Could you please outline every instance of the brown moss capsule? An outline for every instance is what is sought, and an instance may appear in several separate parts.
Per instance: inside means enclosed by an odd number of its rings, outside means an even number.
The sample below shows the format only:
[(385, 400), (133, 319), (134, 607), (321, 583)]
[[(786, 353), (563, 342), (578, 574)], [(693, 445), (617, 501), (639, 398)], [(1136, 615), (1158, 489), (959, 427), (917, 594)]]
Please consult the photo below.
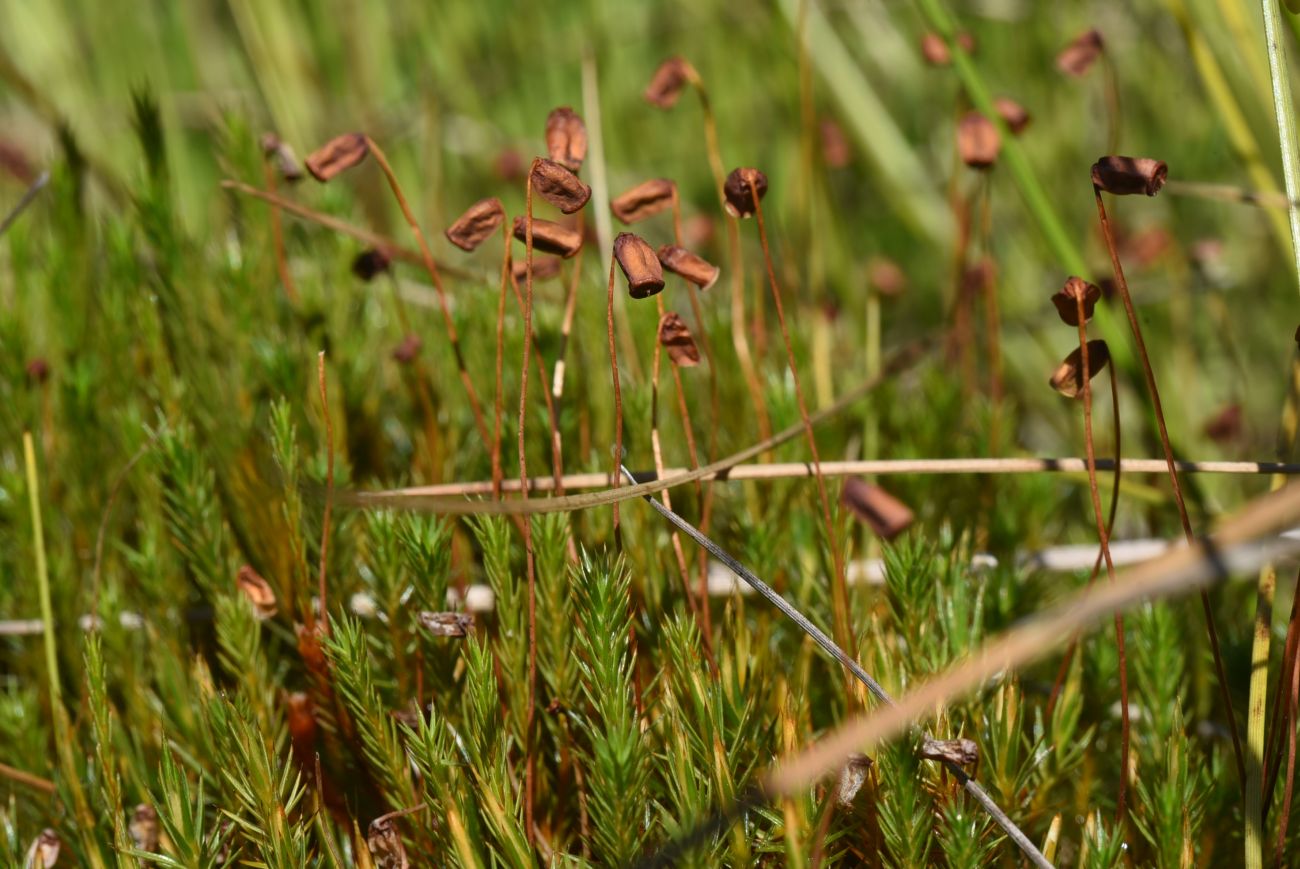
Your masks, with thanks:
[(41, 357), (37, 357), (30, 360), (27, 364), (25, 370), (26, 375), (29, 382), (35, 384), (42, 384), (48, 379), (50, 372), (50, 367), (48, 361)]
[(1225, 407), (1206, 422), (1203, 430), (1207, 438), (1218, 444), (1225, 444), (1235, 441), (1241, 436), (1243, 429), (1243, 418), (1242, 407), (1240, 403), (1234, 403)]
[(260, 621), (273, 617), (278, 611), (276, 596), (269, 583), (250, 566), (246, 564), (239, 568), (236, 579), (237, 586), (252, 605), (256, 616)]
[(721, 269), (683, 247), (672, 245), (664, 245), (658, 249), (658, 258), (663, 268), (684, 278), (694, 284), (701, 290), (707, 290), (716, 283)]
[(820, 120), (819, 128), (823, 159), (827, 167), (833, 169), (843, 169), (850, 164), (852, 156), (852, 149), (842, 127), (833, 118), (825, 117)]
[[(1083, 383), (1082, 356), (1080, 348), (1076, 348), (1061, 364), (1054, 373), (1049, 382), (1053, 389), (1068, 398), (1077, 398), (1083, 395)], [(1109, 362), (1109, 350), (1104, 340), (1097, 339), (1088, 342), (1087, 347), (1089, 358), (1089, 378), (1095, 377)]]
[(879, 538), (889, 540), (899, 535), (913, 523), (914, 513), (903, 503), (883, 489), (858, 478), (850, 477), (845, 480), (840, 501), (861, 521), (868, 525)]
[[(920, 43), (921, 53), (926, 62), (932, 66), (941, 67), (948, 66), (951, 62), (951, 53), (945, 40), (937, 33), (930, 32), (923, 35)], [(969, 32), (960, 32), (955, 38), (955, 42), (962, 51), (969, 55), (975, 52), (975, 39)]]
[(496, 231), (507, 216), (500, 200), (495, 197), (489, 197), (477, 201), (462, 213), (451, 226), (446, 229), (444, 234), (451, 243), (465, 251), (473, 251)]
[(128, 830), (134, 844), (138, 850), (149, 852), (157, 852), (159, 844), (159, 820), (158, 815), (154, 807), (146, 803), (141, 803), (136, 806), (128, 823)]
[(273, 165), (278, 173), (285, 181), (292, 182), (300, 181), (305, 174), (292, 147), (285, 143), (272, 133), (265, 133), (262, 137), (260, 143), (264, 155)]
[(388, 816), (382, 816), (371, 822), (368, 830), (367, 845), (374, 864), (379, 869), (407, 869), (410, 865), (400, 834), (393, 819)]
[(588, 134), (583, 120), (570, 107), (564, 106), (551, 111), (546, 121), (545, 137), (549, 158), (575, 173), (579, 172), (586, 155), (588, 146)]
[(591, 188), (582, 182), (573, 172), (557, 162), (546, 159), (539, 159), (533, 163), (531, 171), (531, 183), (534, 191), (565, 214), (571, 214), (577, 212), (590, 200)]
[(977, 111), (969, 111), (961, 118), (957, 130), (957, 145), (960, 157), (967, 166), (978, 169), (990, 168), (996, 161), (1001, 148), (1000, 137), (994, 124)]
[(869, 283), (881, 296), (894, 297), (901, 295), (906, 288), (907, 282), (905, 273), (894, 261), (888, 258), (878, 256), (872, 258), (867, 265), (867, 278)]
[(1091, 175), (1094, 186), (1102, 191), (1116, 195), (1143, 194), (1154, 197), (1163, 187), (1167, 179), (1167, 165), (1162, 161), (1151, 158), (1137, 158), (1112, 155), (1102, 157), (1092, 166)]
[(681, 317), (674, 312), (666, 312), (660, 319), (658, 330), (658, 341), (665, 350), (674, 364), (680, 367), (694, 367), (700, 363), (700, 354), (689, 328)]
[[(582, 234), (575, 229), (555, 222), (533, 218), (533, 249), (567, 258), (574, 256), (582, 246)], [(523, 216), (515, 218), (513, 225), (513, 234), (516, 239), (526, 243), (526, 220)]]
[(695, 77), (693, 67), (681, 56), (673, 56), (662, 62), (655, 72), (644, 93), (645, 100), (660, 109), (669, 109), (675, 104), (688, 83)]
[(844, 766), (841, 770), (835, 793), (836, 801), (842, 806), (847, 807), (851, 805), (867, 779), (867, 775), (872, 765), (872, 761), (866, 755), (859, 753), (853, 753), (846, 761)]
[(451, 612), (437, 612), (423, 611), (418, 614), (418, 620), (421, 626), (434, 636), (454, 638), (463, 638), (473, 629), (475, 618), (471, 613)]
[[(535, 256), (533, 260), (533, 281), (538, 282), (553, 279), (560, 275), (561, 261), (558, 257), (550, 256)], [(514, 260), (512, 264), (512, 275), (517, 282), (525, 281), (527, 276), (527, 263), (522, 260)]]
[(320, 182), (327, 182), (339, 174), (361, 163), (369, 153), (369, 146), (366, 136), (361, 133), (348, 133), (334, 138), (308, 156), (305, 161), (307, 170)]
[(1071, 77), (1080, 77), (1086, 74), (1100, 56), (1104, 48), (1104, 43), (1101, 35), (1095, 28), (1081, 34), (1069, 43), (1056, 57), (1056, 66), (1061, 72)]
[(317, 724), (313, 703), (308, 693), (299, 691), (288, 693), (284, 696), (287, 723), (292, 747), (296, 757), (305, 762), (310, 762), (314, 754), (317, 730)]
[(415, 361), (422, 349), (422, 342), (418, 335), (412, 333), (404, 336), (403, 340), (392, 352), (392, 359), (403, 365), (408, 365)]
[(1085, 322), (1091, 320), (1095, 306), (1102, 296), (1101, 288), (1076, 276), (1070, 276), (1061, 291), (1054, 294), (1051, 299), (1062, 321), (1071, 326), (1078, 326), (1078, 300), (1082, 299), (1084, 303)]
[(632, 224), (648, 218), (670, 208), (674, 201), (676, 186), (670, 179), (657, 178), (641, 182), (610, 201), (610, 209), (618, 219), (625, 224)]
[(45, 828), (31, 843), (25, 857), (24, 867), (54, 867), (57, 863), (61, 847), (61, 841), (56, 831), (50, 828)]
[(660, 292), (664, 286), (662, 267), (653, 249), (641, 238), (635, 234), (623, 232), (614, 239), (613, 253), (628, 282), (629, 294), (636, 299), (646, 298)]
[(1031, 120), (1029, 113), (1018, 103), (1008, 97), (999, 97), (994, 100), (994, 106), (997, 113), (1005, 123), (1012, 134), (1017, 136), (1027, 127)]
[(756, 169), (748, 167), (741, 167), (733, 170), (728, 176), (724, 184), (725, 209), (733, 217), (743, 218), (752, 216), (758, 207), (755, 198), (755, 191), (759, 200), (763, 198), (768, 188), (768, 182), (764, 173)]
[(960, 766), (964, 766), (976, 763), (979, 757), (978, 745), (972, 740), (966, 739), (937, 740), (931, 737), (925, 737), (921, 749), (921, 755), (924, 759), (943, 761)]
[(387, 271), (391, 264), (391, 258), (384, 250), (377, 248), (370, 248), (359, 253), (354, 259), (351, 266), (351, 270), (354, 275), (364, 281), (369, 282), (379, 275)]

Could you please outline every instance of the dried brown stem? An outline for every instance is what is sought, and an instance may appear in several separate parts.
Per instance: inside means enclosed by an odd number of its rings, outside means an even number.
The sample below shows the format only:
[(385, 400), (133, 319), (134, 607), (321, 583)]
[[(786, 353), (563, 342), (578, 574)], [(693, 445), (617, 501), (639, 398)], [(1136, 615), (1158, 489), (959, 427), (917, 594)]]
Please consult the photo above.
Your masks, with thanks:
[[(423, 259), (420, 253), (397, 244), (388, 237), (364, 228), (358, 227), (330, 215), (320, 212), (273, 192), (262, 190), (234, 179), (224, 179), (219, 183), (222, 188), (257, 199), (283, 211), (336, 232), (359, 240), (371, 247), (381, 249), (392, 258), (414, 265), (423, 265)], [(440, 272), (460, 278), (472, 277), (467, 272), (447, 265), (439, 264)]]
[[(693, 613), (703, 641), (704, 650), (712, 672), (716, 674), (717, 665), (713, 654), (708, 614), (707, 581), (697, 596), (691, 588), (690, 572), (679, 533), (674, 529), (670, 538), (683, 587), (684, 596)], [(656, 336), (654, 343), (652, 371), (651, 436), (652, 451), (656, 473), (662, 474), (664, 469), (659, 428), (658, 404), (661, 363), (663, 354), (657, 331), (657, 323), (662, 320), (664, 313), (663, 297), (661, 292), (655, 296), (657, 305)], [(675, 362), (670, 361), (679, 400), (693, 467), (698, 467), (689, 420), (689, 415), (686, 409), (678, 367)], [(666, 509), (673, 510), (669, 490), (665, 489), (659, 495)], [(701, 487), (697, 480), (697, 492)]]
[(1287, 832), (1289, 824), (1294, 789), (1297, 746), (1297, 724), (1300, 717), (1300, 655), (1291, 665), (1291, 678), (1287, 718), (1288, 750), (1284, 795), (1278, 822), (1278, 833), (1275, 851), (1275, 866), (1279, 869), (1284, 865), (1283, 859)]
[(851, 652), (854, 647), (849, 614), (849, 603), (843, 557), (835, 527), (824, 477), (820, 471), (820, 460), (812, 425), (797, 369), (797, 364), (771, 255), (760, 194), (751, 176), (748, 182), (753, 201), (770, 288), (781, 330), (806, 440), (811, 454), (828, 545), (831, 550), (834, 573), (832, 581), (833, 618), (837, 644)]
[[(607, 305), (607, 328), (615, 411), (615, 441), (610, 484), (614, 488), (621, 486), (620, 466), (623, 458), (622, 435), (623, 429), (622, 406), (614, 327), (614, 295), (616, 262), (612, 257), (608, 280)], [(620, 515), (618, 502), (613, 507), (613, 519), (612, 532), (613, 536), (617, 541)]]
[(416, 239), (422, 262), (436, 291), (447, 334), (456, 362), (460, 377), (469, 400), (478, 433), (484, 444), (489, 442), (489, 435), (476, 391), (469, 375), (441, 277), (427, 241), (403, 193), (395, 174), (382, 149), (367, 136), (367, 145), (386, 178), (396, 201)]
[[(297, 305), (299, 299), (297, 289), (288, 265), (283, 234), (280, 209), (277, 205), (270, 209), (270, 218), (274, 256), (280, 281), (291, 304)], [(276, 171), (270, 160), (264, 156), (262, 163), (264, 182), (268, 190), (273, 194), (277, 191)]]
[[(1110, 501), (1106, 523), (1106, 534), (1108, 541), (1113, 533), (1120, 492), (1121, 462), (1121, 435), (1118, 388), (1118, 377), (1113, 363), (1108, 368), (1110, 375), (1112, 406), (1112, 418), (1115, 429), (1113, 471), (1114, 475)], [(1063, 656), (1045, 708), (1045, 717), (1051, 717), (1078, 645), (1079, 639), (1074, 637)], [(1085, 586), (1090, 586), (1096, 580), (1103, 562), (1103, 554), (1099, 545), (1097, 555)]]
[[(1123, 271), (1112, 229), (1109, 222), (1100, 189), (1093, 186), (1101, 229), (1110, 257), (1116, 282), (1127, 316), (1144, 373), (1156, 420), (1174, 497), (1185, 536), (1189, 543), (1194, 542), (1194, 536), (1181, 489), (1177, 470), (1154, 374)], [(1230, 733), (1240, 781), (1244, 789), (1246, 778), (1244, 756), (1234, 711), (1218, 633), (1214, 623), (1213, 609), (1208, 590), (1201, 589), (1200, 597), (1216, 670), (1219, 688)]]
[[(535, 774), (536, 762), (534, 740), (536, 701), (536, 670), (537, 666), (535, 564), (531, 532), (531, 520), (524, 516), (522, 525), (525, 545), (528, 618), (528, 703), (525, 725), (525, 824), (530, 847), (536, 840), (534, 825)], [(528, 481), (526, 462), (526, 424), (529, 366), (532, 349), (533, 264), (533, 173), (530, 169), (526, 185), (525, 256), (524, 342), (521, 365), (521, 388), (518, 423), (519, 478), (522, 486)]]
[[(1109, 548), (1109, 532), (1103, 516), (1097, 480), (1096, 460), (1093, 437), (1091, 376), (1086, 323), (1088, 319), (1083, 296), (1079, 294), (1076, 298), (1082, 372), (1082, 386), (1084, 413), (1085, 449), (1088, 465), (1089, 490), (1102, 556), (1105, 561), (1109, 582), (1115, 582), (1115, 571)], [(1126, 648), (1123, 617), (1117, 611), (1114, 615), (1118, 664), (1121, 711), (1121, 766), (1117, 799), (1117, 823), (1122, 826), (1126, 823), (1127, 809), (1127, 795), (1130, 755), (1130, 720)]]
[(496, 501), (502, 498), (502, 483), (503, 473), (501, 461), (501, 435), (504, 399), (503, 382), (504, 323), (507, 289), (507, 282), (512, 280), (511, 245), (510, 226), (509, 221), (502, 221), (502, 236), (503, 250), (496, 329), (495, 381), (494, 424), (492, 443), (492, 466), (493, 496)]
[(328, 636), (330, 630), (327, 609), (327, 567), (334, 496), (334, 432), (328, 402), (325, 360), (325, 351), (319, 351), (317, 368), (319, 393), (326, 437), (327, 469), (324, 512), (322, 522), (322, 533), (318, 581), (319, 587), (319, 614), (322, 635)]

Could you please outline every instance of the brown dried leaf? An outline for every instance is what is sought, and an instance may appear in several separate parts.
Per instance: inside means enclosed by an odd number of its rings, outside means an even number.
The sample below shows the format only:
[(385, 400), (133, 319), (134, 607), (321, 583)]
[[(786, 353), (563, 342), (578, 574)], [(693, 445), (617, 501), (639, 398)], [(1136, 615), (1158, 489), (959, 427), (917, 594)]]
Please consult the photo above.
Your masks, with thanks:
[(40, 869), (56, 866), (61, 847), (61, 841), (56, 831), (50, 828), (46, 828), (32, 842), (27, 852), (23, 869)]
[(1137, 158), (1111, 155), (1102, 157), (1092, 166), (1091, 175), (1094, 186), (1103, 191), (1116, 195), (1143, 194), (1154, 197), (1163, 187), (1167, 179), (1167, 165), (1162, 161), (1151, 158)]
[(733, 217), (751, 217), (758, 208), (754, 193), (760, 199), (764, 197), (768, 187), (768, 181), (764, 173), (756, 169), (748, 167), (742, 167), (732, 170), (724, 184), (725, 209)]
[(1079, 326), (1078, 309), (1078, 300), (1082, 299), (1084, 303), (1085, 323), (1092, 319), (1096, 303), (1101, 299), (1102, 292), (1099, 286), (1072, 275), (1066, 282), (1062, 290), (1053, 295), (1051, 299), (1062, 321), (1071, 326)]
[(683, 247), (672, 245), (664, 245), (659, 248), (658, 257), (663, 268), (680, 276), (694, 284), (701, 290), (707, 290), (716, 283), (721, 269)]
[(534, 162), (531, 171), (531, 183), (534, 190), (563, 213), (570, 214), (577, 212), (590, 200), (591, 188), (585, 184), (569, 169), (555, 161), (540, 158)]
[(399, 832), (394, 821), (386, 815), (372, 821), (368, 830), (367, 844), (376, 869), (409, 869), (410, 864)]
[[(561, 267), (561, 259), (553, 256), (539, 256), (535, 255), (533, 259), (533, 281), (538, 282), (553, 279), (560, 275)], [(513, 260), (512, 265), (512, 274), (515, 281), (522, 282), (526, 280), (527, 264), (524, 260)]]
[[(581, 233), (575, 229), (555, 222), (534, 218), (533, 223), (533, 249), (567, 258), (574, 256), (581, 247), (583, 239)], [(513, 235), (519, 241), (526, 242), (526, 222), (524, 216), (514, 218)]]
[(238, 569), (236, 580), (239, 589), (253, 606), (254, 613), (258, 620), (265, 620), (274, 616), (278, 611), (276, 595), (268, 582), (255, 571), (250, 565), (245, 564)]
[(995, 109), (1013, 135), (1018, 136), (1030, 123), (1031, 117), (1025, 108), (1015, 101), (1006, 97), (999, 97), (994, 100)]
[(641, 182), (610, 201), (610, 209), (618, 219), (625, 224), (633, 224), (670, 208), (675, 198), (676, 186), (670, 179), (658, 178)]
[(963, 116), (958, 125), (957, 132), (957, 144), (960, 157), (967, 166), (978, 169), (987, 169), (995, 163), (999, 154), (1001, 145), (1000, 136), (994, 124), (977, 111), (970, 111)]
[(963, 738), (948, 740), (937, 740), (931, 737), (926, 737), (921, 748), (921, 756), (929, 760), (944, 761), (959, 766), (965, 766), (976, 763), (979, 757), (978, 745), (972, 740)]
[(351, 270), (354, 275), (364, 281), (369, 282), (379, 275), (387, 271), (391, 264), (391, 256), (383, 250), (378, 248), (371, 248), (363, 251), (356, 256), (351, 264)]
[(658, 340), (674, 364), (680, 367), (694, 367), (700, 363), (700, 354), (689, 328), (681, 317), (674, 312), (666, 312), (660, 319), (658, 330)]
[(635, 234), (623, 232), (616, 237), (613, 246), (614, 257), (617, 261), (627, 280), (631, 297), (637, 299), (649, 297), (661, 291), (664, 286), (662, 267), (654, 251), (647, 242)]
[(861, 521), (868, 525), (877, 536), (886, 540), (893, 539), (909, 527), (914, 519), (913, 512), (903, 503), (880, 487), (866, 482), (860, 478), (850, 477), (844, 481), (841, 502)]
[(460, 215), (452, 225), (445, 230), (445, 235), (451, 243), (468, 252), (475, 249), (492, 235), (505, 219), (506, 213), (499, 199), (495, 197), (488, 197), (474, 203)]
[(151, 804), (142, 803), (136, 806), (128, 823), (128, 830), (135, 847), (140, 850), (148, 852), (157, 852), (159, 844), (159, 833), (160, 825), (157, 812)]
[(361, 132), (340, 135), (331, 140), (308, 156), (305, 161), (307, 170), (320, 182), (327, 182), (339, 174), (361, 163), (369, 153), (367, 137)]
[[(1067, 398), (1077, 398), (1083, 395), (1083, 383), (1082, 356), (1080, 348), (1076, 348), (1060, 365), (1049, 381), (1052, 388)], [(1096, 376), (1106, 365), (1109, 360), (1108, 348), (1104, 340), (1097, 339), (1087, 342), (1089, 358), (1089, 379)]]
[(439, 612), (421, 611), (418, 616), (419, 623), (430, 633), (435, 636), (455, 638), (463, 638), (473, 629), (475, 619), (471, 613), (451, 612)]
[(545, 136), (549, 158), (575, 173), (579, 172), (586, 155), (588, 146), (588, 134), (583, 120), (570, 107), (564, 106), (552, 110), (547, 118)]
[(661, 109), (669, 109), (675, 104), (687, 84), (696, 77), (693, 68), (685, 59), (678, 55), (667, 59), (658, 67), (644, 93), (644, 98), (650, 103)]
[(1071, 77), (1080, 77), (1087, 73), (1104, 50), (1104, 44), (1101, 34), (1094, 28), (1074, 38), (1056, 57), (1056, 66), (1061, 72)]

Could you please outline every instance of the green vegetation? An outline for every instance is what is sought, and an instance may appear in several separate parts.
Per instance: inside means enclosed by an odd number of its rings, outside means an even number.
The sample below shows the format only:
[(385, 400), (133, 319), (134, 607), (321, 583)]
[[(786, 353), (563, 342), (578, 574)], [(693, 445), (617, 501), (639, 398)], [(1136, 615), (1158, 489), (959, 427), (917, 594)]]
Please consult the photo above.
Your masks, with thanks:
[[(1293, 562), (1208, 594), (1232, 708), (1226, 708), (1199, 601), (1153, 601), (1125, 614), (1122, 655), (1112, 627), (936, 710), (910, 732), (794, 796), (758, 797), (763, 772), (877, 702), (796, 625), (755, 595), (702, 593), (710, 560), (643, 501), (516, 515), (520, 466), (545, 486), (560, 474), (610, 474), (616, 438), (634, 472), (702, 467), (789, 430), (748, 462), (809, 462), (808, 423), (821, 461), (1085, 456), (1084, 404), (1054, 392), (1047, 380), (1083, 337), (1051, 304), (1072, 273), (1104, 288), (1087, 338), (1105, 340), (1111, 365), (1087, 390), (1095, 455), (1111, 458), (1119, 413), (1125, 458), (1165, 458), (1124, 296), (1130, 293), (1178, 459), (1291, 461), (1297, 415), (1296, 280), (1277, 120), (1293, 123), (1285, 55), (1300, 52), (1298, 19), (1282, 9), (1279, 53), (1270, 58), (1256, 7), (1204, 0), (1074, 4), (777, 0), (770, 2), (373, 3), (273, 2), (138, 4), (9, 0), (0, 14), (0, 221), (45, 170), (49, 178), (0, 231), (0, 865), (32, 865), (58, 841), (60, 866), (626, 866), (686, 839), (681, 865), (1030, 866), (1024, 851), (961, 783), (960, 766), (1053, 865), (1291, 865), (1300, 851), (1292, 797), (1300, 620)], [(1030, 556), (1049, 546), (1097, 543), (1114, 478), (1069, 472), (872, 476), (913, 519), (859, 521), (878, 492), (826, 475), (826, 517), (816, 481), (800, 475), (674, 485), (670, 505), (784, 596), (897, 699), (1106, 571), (1051, 571)], [(568, 105), (586, 120), (584, 248), (552, 277), (503, 283), (502, 240), (522, 268), (526, 247), (495, 229), (470, 253), (442, 234), (475, 201), (498, 196), (510, 221), (525, 214), (531, 158), (547, 155), (547, 115)], [(1196, 536), (1270, 488), (1265, 474), (1180, 474), (1185, 516), (1164, 473), (1124, 474), (1110, 540)], [(687, 248), (722, 270), (706, 291), (669, 272), (662, 294), (635, 299), (611, 254), (620, 230)], [(1088, 170), (1106, 152), (1162, 159), (1170, 175), (1161, 195), (1104, 198), (1126, 280), (1114, 281)], [(328, 181), (288, 180), (262, 138), (269, 131), (302, 157), (351, 130), (371, 138), (360, 163)], [(1001, 151), (988, 169), (962, 163), (963, 117), (1006, 96), (1030, 112), (1028, 127), (994, 120)], [(608, 199), (650, 178), (672, 178), (680, 207), (627, 227), (609, 216)], [(728, 218), (719, 199), (723, 174), (743, 165), (766, 173), (760, 221)], [(661, 61), (677, 54), (692, 64), (677, 104), (658, 109), (643, 96)], [(1092, 26), (1104, 35), (1103, 55), (1081, 76), (1058, 70), (1057, 53)], [(676, 364), (690, 339), (660, 346), (660, 318), (679, 313), (701, 364)], [(927, 740), (972, 740), (978, 761), (937, 763)], [(924, 34), (939, 34), (950, 63), (924, 61)], [(391, 489), (495, 483), (423, 498)], [(561, 220), (541, 188), (531, 192), (536, 219)], [(377, 249), (392, 263), (365, 276), (357, 257)], [(412, 218), (429, 244), (438, 272), (424, 266)], [(297, 213), (247, 193), (272, 187)]]

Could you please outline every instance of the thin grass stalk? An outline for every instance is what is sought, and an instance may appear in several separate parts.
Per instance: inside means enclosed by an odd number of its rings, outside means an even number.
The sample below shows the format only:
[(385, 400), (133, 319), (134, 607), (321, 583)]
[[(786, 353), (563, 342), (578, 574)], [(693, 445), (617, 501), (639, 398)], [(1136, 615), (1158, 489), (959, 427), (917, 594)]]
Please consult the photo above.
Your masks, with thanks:
[(1118, 154), (1122, 123), (1121, 100), (1117, 67), (1109, 51), (1103, 50), (1101, 54), (1104, 82), (1103, 87), (1107, 118), (1107, 154)]
[(448, 338), (452, 348), (460, 377), (469, 400), (476, 427), (483, 443), (488, 443), (490, 435), (485, 423), (479, 400), (468, 372), (456, 328), (450, 310), (442, 280), (427, 241), (404, 195), (394, 172), (383, 151), (368, 135), (366, 142), (387, 180), (395, 199), (415, 237), (419, 248), (422, 263), (427, 271), (436, 291)]
[[(1089, 469), (1089, 492), (1099, 539), (1101, 553), (1106, 565), (1108, 580), (1115, 583), (1115, 571), (1109, 547), (1109, 535), (1106, 522), (1103, 516), (1097, 481), (1096, 457), (1093, 440), (1091, 376), (1086, 324), (1088, 319), (1084, 298), (1081, 293), (1076, 299), (1082, 371), (1085, 439), (1085, 448)], [(1114, 616), (1121, 710), (1121, 765), (1117, 798), (1117, 823), (1122, 827), (1127, 821), (1127, 790), (1130, 771), (1130, 719), (1126, 647), (1123, 615), (1117, 611)]]
[(327, 470), (318, 580), (319, 592), (319, 614), (322, 635), (328, 637), (330, 629), (327, 602), (327, 569), (334, 495), (335, 472), (334, 433), (331, 415), (329, 409), (326, 377), (325, 350), (318, 353), (317, 366), (318, 384), (322, 415), (325, 431), (326, 460)]
[(4, 234), (31, 204), (40, 192), (49, 182), (49, 171), (42, 171), (26, 190), (21, 198), (0, 222), (0, 237)]
[[(536, 836), (534, 817), (536, 748), (535, 743), (535, 727), (537, 668), (536, 614), (536, 573), (530, 521), (526, 517), (522, 523), (525, 548), (528, 619), (528, 660), (527, 711), (525, 721), (525, 832), (530, 847), (536, 847)], [(526, 460), (526, 427), (529, 365), (532, 348), (533, 270), (533, 172), (531, 167), (526, 180), (524, 338), (521, 366), (519, 414), (517, 427), (519, 472), (520, 484), (525, 486), (528, 479)], [(539, 162), (535, 158), (533, 168)]]
[(849, 616), (849, 604), (842, 548), (839, 543), (824, 479), (820, 471), (820, 461), (812, 426), (797, 369), (797, 364), (772, 260), (760, 195), (754, 180), (750, 177), (748, 182), (754, 206), (769, 283), (782, 334), (801, 418), (813, 463), (828, 545), (831, 550), (834, 573), (832, 580), (832, 597), (834, 604), (834, 623), (838, 644), (847, 647), (853, 642)]
[[(1268, 667), (1276, 573), (1271, 564), (1261, 569), (1258, 585), (1248, 712), (1248, 773), (1245, 785), (1245, 858), (1248, 869), (1260, 869), (1263, 864), (1265, 795), (1262, 790), (1265, 758), (1265, 725), (1268, 679)], [(1261, 0), (1275, 118), (1280, 146), (1292, 251), (1298, 281), (1300, 277), (1300, 205), (1295, 201), (1300, 194), (1300, 154), (1297, 147), (1296, 118), (1281, 31), (1281, 11), (1276, 0)], [(1292, 682), (1287, 786), (1280, 823), (1276, 857), (1280, 865), (1291, 800), (1295, 754), (1295, 673)], [(1284, 413), (1284, 428), (1289, 426), (1289, 441), (1295, 441), (1294, 392), (1288, 391), (1288, 414)]]
[(47, 681), (56, 749), (61, 774), (72, 797), (73, 813), (81, 827), (83, 840), (88, 846), (82, 856), (94, 869), (104, 869), (104, 862), (97, 842), (86, 839), (97, 826), (82, 786), (73, 752), (74, 740), (71, 726), (62, 698), (62, 688), (59, 671), (50, 583), (44, 538), (38, 475), (34, 445), (30, 431), (23, 434), (24, 460), (35, 556), (38, 591), (43, 627), (43, 644), (47, 674)]
[[(270, 210), (270, 219), (274, 257), (279, 278), (288, 299), (292, 305), (298, 305), (299, 295), (287, 261), (280, 210), (278, 206), (273, 206)], [(267, 190), (273, 194), (277, 193), (276, 171), (270, 160), (264, 155), (262, 161), (264, 182)]]
[[(1265, 779), (1263, 816), (1266, 820), (1270, 813), (1272, 799), (1282, 761), (1282, 750), (1281, 737), (1286, 726), (1284, 722), (1286, 707), (1280, 700), (1274, 707), (1264, 754), (1267, 765)], [(1278, 675), (1275, 693), (1278, 698), (1286, 696), (1290, 674), (1300, 648), (1300, 572), (1298, 572), (1292, 590), (1292, 606), (1288, 622), (1281, 667)]]
[[(1115, 278), (1131, 329), (1154, 412), (1173, 494), (1185, 536), (1190, 544), (1195, 540), (1179, 481), (1177, 467), (1168, 435), (1158, 388), (1120, 260), (1112, 229), (1108, 219), (1100, 188), (1093, 187), (1102, 233), (1109, 252)], [(1208, 591), (1202, 590), (1200, 594), (1203, 612), (1213, 655), (1222, 700), (1232, 740), (1240, 780), (1244, 790), (1247, 779), (1242, 746), (1232, 706), (1230, 689)]]

